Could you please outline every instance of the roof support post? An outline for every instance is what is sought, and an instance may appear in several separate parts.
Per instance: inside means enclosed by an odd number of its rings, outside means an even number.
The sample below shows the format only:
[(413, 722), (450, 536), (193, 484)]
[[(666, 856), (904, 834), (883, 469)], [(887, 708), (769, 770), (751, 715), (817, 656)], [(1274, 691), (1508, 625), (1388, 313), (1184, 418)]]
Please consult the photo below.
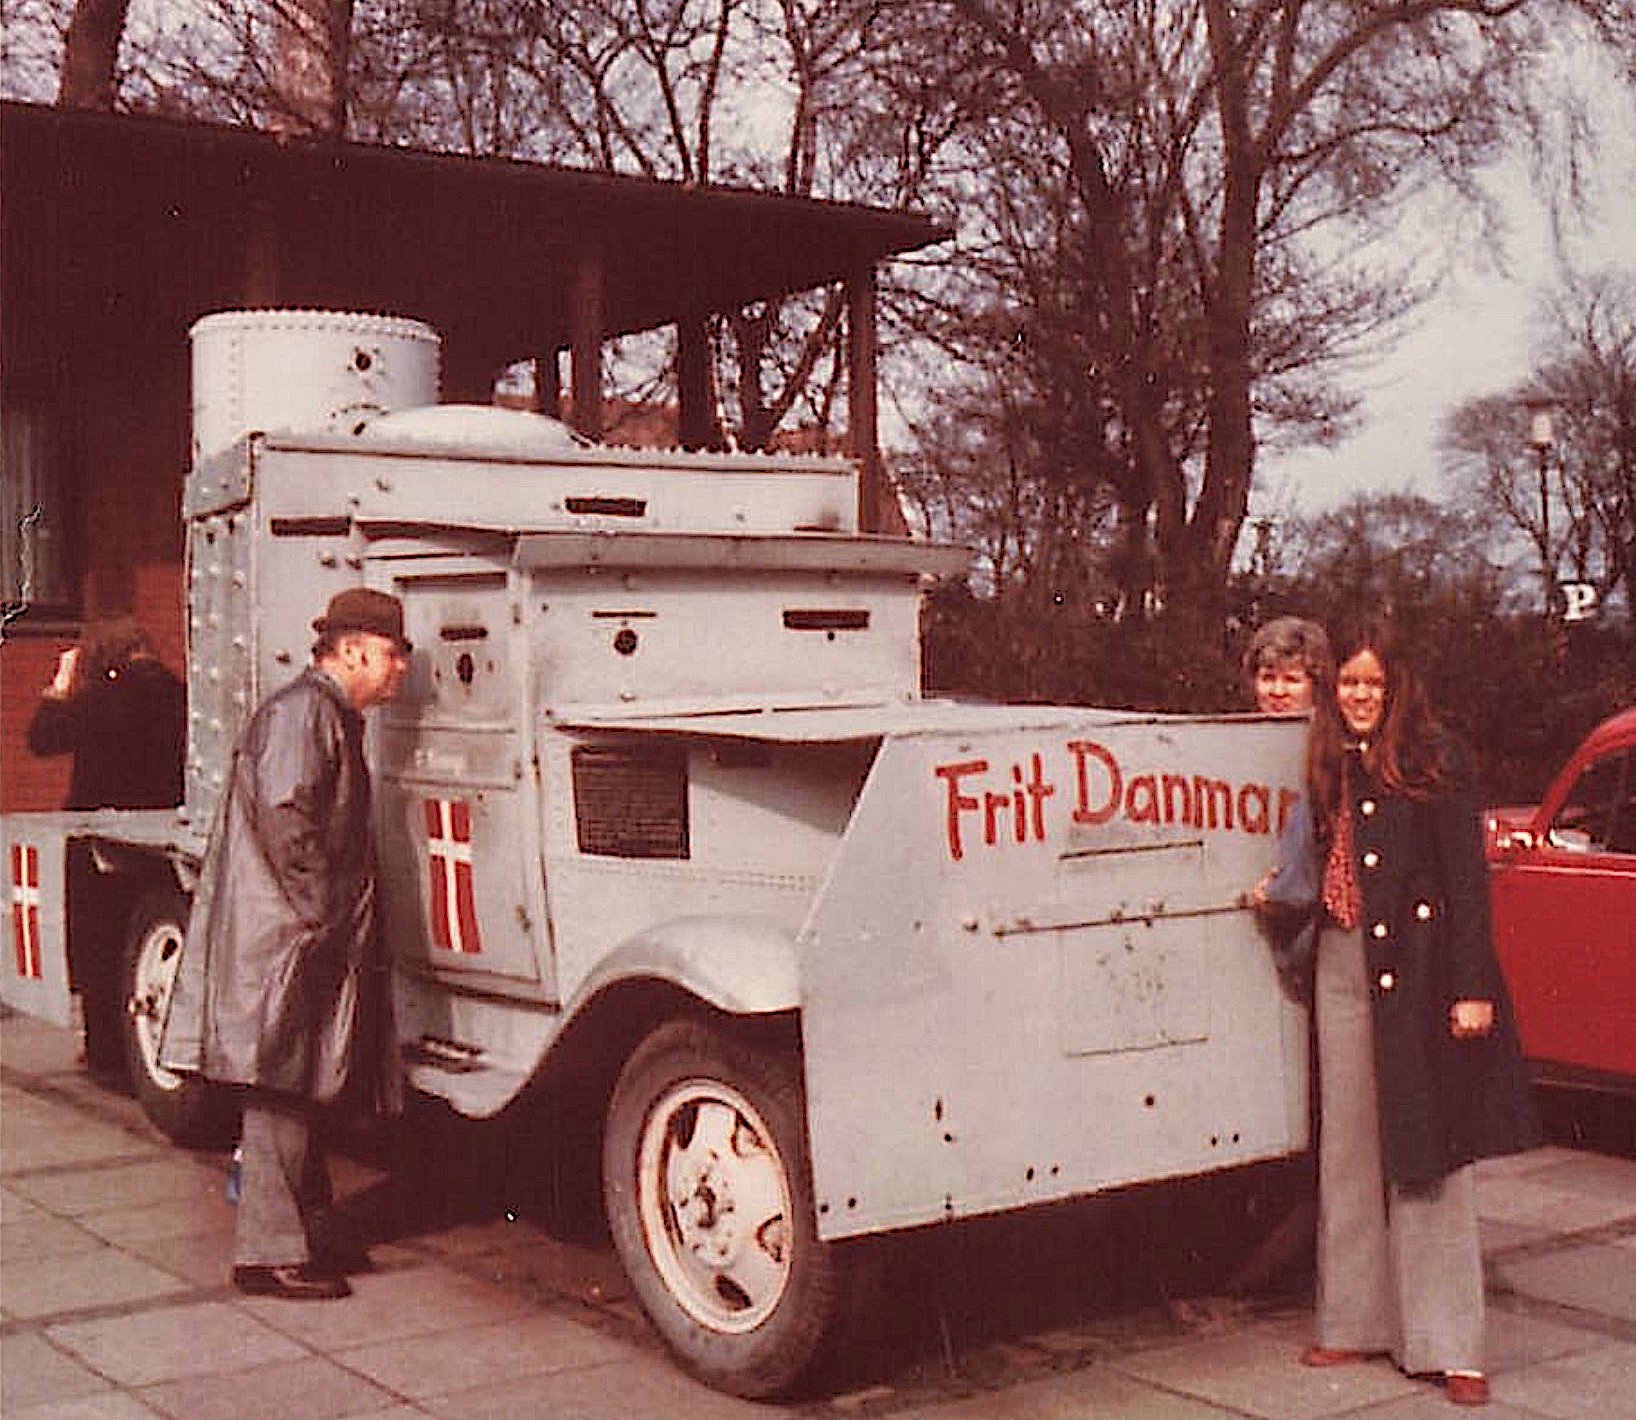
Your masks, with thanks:
[(711, 398), (709, 317), (689, 313), (677, 321), (678, 438), (682, 447), (688, 449), (714, 448), (720, 445)]
[(599, 439), (602, 433), (601, 350), (604, 334), (605, 265), (601, 248), (583, 249), (577, 257), (570, 299), (572, 426), (588, 438)]
[(539, 412), (554, 419), (560, 419), (562, 412), (562, 394), (558, 355), (556, 348), (551, 348), (540, 353), (534, 360), (534, 369), (536, 393), (536, 407)]
[(851, 455), (859, 462), (861, 473), (859, 492), (859, 527), (864, 532), (880, 531), (882, 496), (882, 472), (878, 441), (876, 310), (876, 273), (872, 262), (849, 273), (845, 284), (848, 321), (848, 444)]
[(439, 397), (446, 402), (488, 404), (493, 400), (496, 372), (480, 349), (470, 342), (446, 339), (443, 346)]
[(253, 191), (248, 202), (250, 217), (245, 228), (240, 290), (236, 298), (244, 309), (273, 307), (280, 304), (281, 245), (278, 225), (269, 212), (270, 203), (264, 195)]

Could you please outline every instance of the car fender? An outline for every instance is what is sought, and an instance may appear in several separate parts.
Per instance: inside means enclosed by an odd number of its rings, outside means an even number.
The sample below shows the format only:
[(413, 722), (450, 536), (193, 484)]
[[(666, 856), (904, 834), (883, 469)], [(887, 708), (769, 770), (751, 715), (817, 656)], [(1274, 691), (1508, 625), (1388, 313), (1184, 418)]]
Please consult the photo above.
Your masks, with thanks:
[(795, 1010), (801, 1003), (799, 959), (795, 938), (789, 930), (767, 919), (709, 915), (674, 919), (643, 930), (604, 957), (574, 992), (564, 1016), (568, 1021), (609, 988), (624, 981), (659, 981), (669, 983), (731, 1015), (764, 1015)]

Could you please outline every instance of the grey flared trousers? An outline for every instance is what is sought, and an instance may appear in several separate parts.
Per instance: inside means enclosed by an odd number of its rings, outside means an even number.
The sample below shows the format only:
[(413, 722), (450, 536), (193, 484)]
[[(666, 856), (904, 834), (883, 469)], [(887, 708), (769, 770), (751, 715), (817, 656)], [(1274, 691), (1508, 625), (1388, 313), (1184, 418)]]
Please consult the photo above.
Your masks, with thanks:
[(1329, 1348), (1389, 1353), (1406, 1374), (1482, 1370), (1485, 1322), (1483, 1277), (1473, 1167), (1462, 1167), (1436, 1183), (1412, 1188), (1385, 1185), (1374, 1051), (1373, 1016), (1362, 933), (1331, 928), (1322, 933), (1317, 954), (1315, 1001), (1320, 1086), (1317, 1344)]

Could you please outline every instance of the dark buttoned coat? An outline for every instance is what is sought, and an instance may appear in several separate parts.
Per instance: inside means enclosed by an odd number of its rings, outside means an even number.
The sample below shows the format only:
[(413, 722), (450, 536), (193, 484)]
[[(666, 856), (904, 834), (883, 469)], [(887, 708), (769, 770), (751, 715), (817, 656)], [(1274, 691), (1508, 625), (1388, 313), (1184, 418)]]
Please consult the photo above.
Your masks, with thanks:
[(222, 1083), (247, 1086), (327, 1103), (345, 1095), (358, 1105), (391, 1113), (402, 1099), (390, 1010), (389, 977), (376, 930), (370, 782), (362, 747), (363, 719), (331, 677), (311, 668), (263, 702), (239, 739), (201, 872), (162, 1042), (162, 1064)]
[[(1519, 1046), (1512, 1006), (1492, 944), (1488, 878), (1477, 806), (1467, 793), (1457, 792), (1422, 801), (1386, 792), (1353, 758), (1348, 775), (1362, 911), (1361, 919), (1375, 1027), (1375, 1048), (1385, 1172), (1399, 1186), (1430, 1182), (1469, 1162), (1534, 1147), (1542, 1134)], [(1496, 1011), (1495, 1029), (1486, 1036), (1456, 1039), (1449, 1028), (1450, 1007), (1461, 999), (1492, 1001)]]

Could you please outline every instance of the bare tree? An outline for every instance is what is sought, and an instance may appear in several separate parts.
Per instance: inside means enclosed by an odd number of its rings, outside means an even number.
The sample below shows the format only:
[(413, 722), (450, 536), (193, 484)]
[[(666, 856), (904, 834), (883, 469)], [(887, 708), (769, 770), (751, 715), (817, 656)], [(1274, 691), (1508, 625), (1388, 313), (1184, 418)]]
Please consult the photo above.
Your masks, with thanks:
[[(1565, 575), (1595, 588), (1603, 600), (1622, 587), (1628, 615), (1636, 623), (1636, 339), (1636, 278), (1606, 273), (1567, 282), (1548, 302), (1549, 333), (1533, 372), (1520, 387), (1468, 402), (1451, 415), (1445, 441), (1447, 465), (1460, 495), (1475, 506), (1488, 509), (1503, 532), (1525, 541), (1552, 604), (1556, 582)], [(1539, 409), (1550, 413), (1552, 438), (1548, 445), (1531, 441), (1531, 414)]]
[[(913, 382), (957, 392), (945, 408), (972, 428), (938, 445), (973, 455), (981, 433), (1002, 495), (940, 499), (947, 508), (1009, 509), (1000, 566), (1059, 585), (1104, 566), (1118, 579), (1124, 608), (1162, 605), (1206, 628), (1217, 623), (1261, 443), (1335, 438), (1350, 411), (1334, 363), (1382, 336), (1424, 290), (1415, 252), (1385, 243), (1405, 205), (1434, 186), (1477, 204), (1474, 171), (1508, 141), (1552, 133), (1567, 172), (1585, 135), (1574, 96), (1543, 88), (1543, 64), (1566, 24), (1627, 62), (1636, 51), (1636, 0), (901, 0), (354, 0), (200, 0), (211, 22), (125, 63), (124, 102), (264, 125), (292, 121), (336, 131), (301, 94), (341, 94), (352, 137), (549, 159), (695, 182), (747, 182), (802, 194), (930, 203), (958, 215), (962, 241), (943, 269), (886, 291), (886, 334), (911, 334), (930, 355), (918, 367), (886, 358), (906, 415), (926, 429), (937, 412)], [(831, 294), (730, 315), (712, 332), (721, 418), (739, 442), (759, 446), (787, 421), (827, 422), (842, 378), (840, 301)], [(292, 97), (281, 85), (271, 18), (282, 13), (332, 53), (331, 79)], [(335, 23), (349, 15), (344, 56)]]
[(63, 24), (58, 103), (81, 107), (154, 109), (269, 127), (278, 131), (342, 135), (347, 133), (353, 0), (202, 0), (183, 17), (162, 8), (133, 17), (131, 0), (74, 0)]
[(341, 136), (347, 134), (350, 97), (349, 69), (353, 0), (271, 0), (268, 7), (272, 31), (269, 93), (273, 100), (271, 126), (280, 131)]
[(62, 106), (109, 110), (114, 106), (117, 60), (130, 0), (77, 0), (65, 32), (58, 101)]
[(1419, 294), (1412, 253), (1391, 258), (1378, 243), (1409, 200), (1435, 182), (1475, 202), (1474, 171), (1506, 142), (1538, 130), (1551, 104), (1537, 77), (1556, 24), (1577, 20), (1594, 37), (1636, 48), (1636, 13), (1627, 1), (1393, 0), (1197, 0), (930, 0), (889, 12), (926, 41), (921, 59), (987, 105), (971, 108), (958, 136), (967, 153), (992, 149), (996, 130), (1031, 123), (1039, 184), (1032, 196), (960, 168), (950, 187), (982, 210), (968, 225), (993, 255), (993, 305), (1017, 312), (1042, 351), (1072, 347), (1075, 359), (1040, 380), (1066, 400), (1106, 401), (1108, 442), (1101, 450), (1122, 511), (1126, 575), (1152, 574), (1161, 600), (1202, 626), (1217, 623), (1231, 558), (1245, 517), (1258, 439), (1277, 433), (1330, 437), (1347, 405), (1323, 379), (1324, 366), (1388, 327)]
[[(521, 154), (693, 183), (745, 183), (802, 196), (900, 197), (894, 162), (838, 133), (843, 123), (857, 123), (857, 87), (866, 73), (863, 24), (876, 7), (854, 0), (553, 0), (464, 6), (408, 5), (413, 21), (395, 24), (397, 67), (360, 62), (363, 88), (390, 101), (371, 108), (381, 137), (401, 136), (406, 117), (416, 138), (473, 151)], [(835, 416), (844, 375), (844, 299), (837, 288), (814, 296), (767, 303), (719, 317), (712, 331), (714, 398), (728, 440), (759, 449), (792, 421), (823, 430)]]

